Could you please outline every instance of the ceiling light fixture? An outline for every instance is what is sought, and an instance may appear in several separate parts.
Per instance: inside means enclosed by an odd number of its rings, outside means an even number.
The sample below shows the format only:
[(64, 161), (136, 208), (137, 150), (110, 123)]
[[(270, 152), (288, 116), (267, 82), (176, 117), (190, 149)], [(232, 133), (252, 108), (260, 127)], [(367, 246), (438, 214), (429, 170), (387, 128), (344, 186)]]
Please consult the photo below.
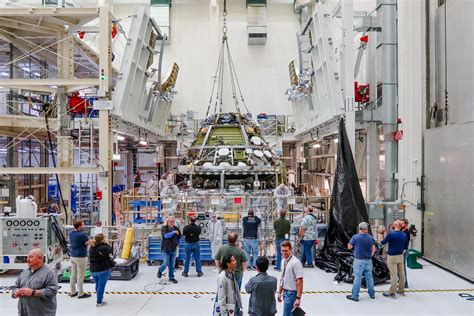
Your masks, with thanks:
[(148, 144), (147, 141), (143, 140), (141, 140), (140, 139), (139, 144), (145, 146)]
[(318, 143), (317, 143), (313, 145), (313, 148), (319, 148), (322, 146)]
[(120, 141), (124, 141), (125, 139), (125, 137), (120, 135), (117, 135), (117, 140)]

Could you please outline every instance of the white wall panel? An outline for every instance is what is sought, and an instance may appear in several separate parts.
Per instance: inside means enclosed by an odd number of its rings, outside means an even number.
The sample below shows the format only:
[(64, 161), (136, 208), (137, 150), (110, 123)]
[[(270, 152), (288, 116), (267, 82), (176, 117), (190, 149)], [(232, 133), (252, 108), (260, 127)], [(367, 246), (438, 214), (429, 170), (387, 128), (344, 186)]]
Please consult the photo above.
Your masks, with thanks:
[[(424, 5), (423, 1), (398, 1), (398, 77), (398, 115), (403, 123), (398, 127), (404, 131), (404, 139), (398, 142), (398, 196), (404, 182), (413, 181), (421, 177), (422, 157), (422, 133), (424, 126), (425, 91), (425, 58)], [(404, 199), (416, 204), (420, 199), (420, 189), (414, 182), (405, 186)], [(406, 211), (406, 218), (421, 231), (421, 212), (414, 206), (408, 205)], [(415, 248), (421, 249), (421, 239), (419, 236), (415, 241)]]
[(448, 124), (462, 123), (474, 121), (474, 91), (473, 87), (474, 77), (474, 62), (472, 56), (474, 49), (474, 21), (473, 17), (474, 11), (474, 1), (470, 0), (450, 0), (446, 2), (446, 21), (447, 73), (448, 103)]
[(474, 204), (474, 171), (472, 167), (474, 159), (474, 123), (467, 123), (446, 126), (427, 130), (425, 136), (426, 209), (425, 216), (425, 256), (448, 269), (458, 273), (473, 281), (474, 277), (474, 256), (472, 236), (472, 228), (474, 224), (474, 213), (472, 208)]
[[(283, 114), (292, 114), (291, 106), (284, 93), (289, 85), (288, 70), (287, 66), (290, 61), (297, 58), (296, 39), (295, 35), (298, 29), (298, 16), (294, 14), (292, 4), (280, 4), (268, 2), (266, 21), (267, 25), (268, 37), (266, 45), (247, 45), (247, 12), (244, 0), (227, 1), (229, 43), (244, 97), (250, 110), (254, 115), (260, 112)], [(221, 36), (221, 24), (222, 18), (219, 12), (219, 6), (212, 7), (210, 1), (197, 1), (173, 2), (171, 9), (171, 44), (165, 48), (164, 63), (165, 70), (175, 61), (180, 65), (180, 73), (175, 90), (179, 92), (172, 105), (172, 113), (183, 113), (189, 110), (198, 111), (198, 117), (203, 117), (206, 111), (212, 86)], [(229, 76), (225, 78), (228, 87), (226, 97), (228, 101), (224, 106), (224, 111), (234, 110), (230, 88)]]

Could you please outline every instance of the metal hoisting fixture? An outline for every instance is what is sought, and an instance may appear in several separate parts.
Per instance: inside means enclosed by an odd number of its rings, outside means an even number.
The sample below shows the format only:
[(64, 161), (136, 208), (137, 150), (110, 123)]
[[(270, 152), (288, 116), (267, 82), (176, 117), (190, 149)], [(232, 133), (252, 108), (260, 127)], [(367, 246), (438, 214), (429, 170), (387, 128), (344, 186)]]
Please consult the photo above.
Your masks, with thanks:
[[(249, 111), (245, 102), (237, 76), (228, 42), (226, 19), (227, 15), (226, 0), (223, 0), (223, 15), (222, 38), (217, 65), (209, 103), (205, 117), (209, 116), (212, 104), (214, 104), (214, 114), (221, 113), (223, 112), (223, 103), (224, 81), (225, 65), (226, 57), (228, 63), (232, 93), (235, 108), (238, 113), (241, 113), (240, 106), (241, 102), (248, 114)], [(217, 89), (215, 88), (217, 83)]]

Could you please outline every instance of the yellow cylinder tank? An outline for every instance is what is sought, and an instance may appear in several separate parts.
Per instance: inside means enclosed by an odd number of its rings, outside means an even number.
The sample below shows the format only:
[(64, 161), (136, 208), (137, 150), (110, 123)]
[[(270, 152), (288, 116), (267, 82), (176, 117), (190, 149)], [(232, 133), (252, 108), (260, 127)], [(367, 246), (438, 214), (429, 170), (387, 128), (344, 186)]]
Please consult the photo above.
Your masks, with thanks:
[(134, 230), (133, 232), (133, 228), (127, 228), (124, 240), (121, 256), (122, 259), (128, 259), (130, 255), (132, 245)]

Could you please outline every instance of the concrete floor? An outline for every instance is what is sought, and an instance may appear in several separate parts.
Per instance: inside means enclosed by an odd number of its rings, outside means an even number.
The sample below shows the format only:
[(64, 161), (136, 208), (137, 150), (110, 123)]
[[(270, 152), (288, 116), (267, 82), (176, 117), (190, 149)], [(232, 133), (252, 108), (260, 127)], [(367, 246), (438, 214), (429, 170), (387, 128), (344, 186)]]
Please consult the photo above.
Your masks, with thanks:
[[(378, 292), (375, 300), (369, 300), (367, 293), (361, 294), (359, 302), (348, 301), (345, 297), (346, 293), (304, 294), (301, 307), (306, 311), (308, 316), (317, 315), (430, 315), (474, 315), (474, 302), (459, 296), (462, 292), (474, 296), (474, 285), (422, 260), (423, 270), (408, 270), (409, 290), (445, 290), (452, 289), (457, 291), (433, 292), (408, 292), (406, 297), (401, 297), (395, 300), (385, 298)], [(168, 295), (128, 294), (111, 294), (104, 296), (109, 305), (99, 308), (95, 307), (95, 297), (81, 300), (67, 297), (68, 284), (62, 282), (58, 302), (58, 315), (152, 315), (207, 316), (212, 315), (213, 294), (195, 295), (172, 294)], [(106, 291), (159, 291), (161, 287), (156, 276), (157, 267), (141, 265), (139, 274), (131, 281), (108, 281)], [(210, 267), (204, 267), (205, 276), (197, 278), (192, 267), (189, 279), (181, 277), (181, 270), (177, 271), (178, 285), (165, 285), (162, 292), (215, 291), (217, 273), (213, 273)], [(350, 291), (351, 284), (333, 284), (333, 276), (318, 269), (304, 269), (304, 291)], [(16, 300), (10, 298), (10, 294), (2, 293), (0, 297), (0, 315), (16, 315)], [(0, 276), (0, 287), (14, 284), (16, 275), (4, 274)], [(245, 313), (247, 315), (249, 295), (243, 295)], [(252, 276), (257, 273), (248, 271), (244, 276), (244, 284)], [(377, 292), (388, 289), (388, 283), (376, 287)], [(95, 284), (86, 284), (85, 289), (92, 292)], [(272, 268), (271, 274), (278, 276)], [(281, 313), (281, 305), (276, 306)]]

